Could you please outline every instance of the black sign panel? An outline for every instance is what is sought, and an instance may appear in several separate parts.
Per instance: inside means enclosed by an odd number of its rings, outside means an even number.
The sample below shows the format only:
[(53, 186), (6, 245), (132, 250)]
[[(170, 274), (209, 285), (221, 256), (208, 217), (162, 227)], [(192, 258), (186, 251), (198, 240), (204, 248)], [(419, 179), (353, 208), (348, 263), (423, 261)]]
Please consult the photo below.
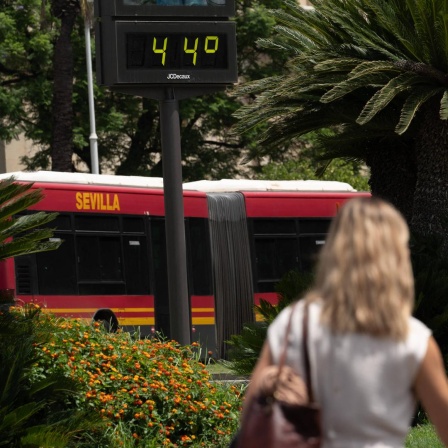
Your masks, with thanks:
[(177, 92), (195, 87), (195, 93), (199, 87), (205, 91), (220, 89), (237, 81), (236, 24), (228, 18), (234, 14), (235, 0), (95, 0), (96, 32), (97, 80), (99, 84), (131, 92), (134, 87), (143, 86), (146, 92), (153, 88), (177, 86)]
[[(236, 35), (235, 22), (141, 22), (115, 21), (101, 33), (105, 36), (104, 42), (109, 42), (108, 49), (116, 49), (116, 54), (106, 51), (105, 59), (109, 58), (109, 65), (116, 66), (116, 70), (103, 71), (101, 82), (106, 85), (141, 84), (229, 84), (237, 81), (236, 53)], [(109, 27), (110, 36), (106, 35)]]

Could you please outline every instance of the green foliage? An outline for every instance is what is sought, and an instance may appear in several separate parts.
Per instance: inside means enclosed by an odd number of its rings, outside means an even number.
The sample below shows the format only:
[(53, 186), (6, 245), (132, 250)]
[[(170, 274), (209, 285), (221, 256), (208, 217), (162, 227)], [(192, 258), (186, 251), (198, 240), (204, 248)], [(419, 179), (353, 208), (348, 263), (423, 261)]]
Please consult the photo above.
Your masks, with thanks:
[[(446, 82), (448, 41), (448, 25), (447, 2), (438, 0), (311, 0), (315, 10), (305, 11), (294, 1), (287, 0), (284, 7), (271, 11), (276, 23), (275, 36), (257, 41), (260, 47), (288, 57), (287, 69), (276, 75), (245, 83), (238, 87), (236, 93), (247, 98), (245, 105), (236, 112), (238, 132), (247, 133), (256, 138), (259, 148), (258, 155), (266, 155), (287, 147), (312, 132), (318, 136), (315, 145), (325, 159), (343, 158), (349, 161), (364, 162), (371, 168), (372, 192), (388, 199), (402, 211), (415, 230), (428, 233), (439, 231), (440, 211), (447, 212), (443, 194), (447, 183), (445, 171), (439, 173), (438, 166), (446, 166), (448, 91)], [(433, 225), (426, 225), (430, 214)], [(430, 204), (437, 204), (433, 211)], [(426, 201), (429, 193), (432, 201)]]
[(258, 179), (275, 180), (298, 180), (302, 179), (315, 180), (327, 180), (345, 182), (349, 184), (358, 191), (369, 191), (368, 177), (360, 173), (359, 164), (352, 162), (346, 162), (342, 160), (334, 160), (326, 167), (324, 172), (320, 175), (316, 172), (316, 167), (319, 162), (310, 158), (300, 157), (295, 160), (288, 160), (282, 163), (271, 162), (262, 168), (260, 174), (256, 176)]
[[(53, 2), (43, 2), (36, 0), (0, 0), (0, 138), (8, 141), (23, 132), (40, 147), (39, 152), (31, 157), (24, 156), (22, 161), (28, 169), (49, 169), (51, 160), (49, 148), (53, 129), (60, 117), (50, 120), (53, 94), (53, 57), (54, 43), (60, 29), (60, 21), (53, 16), (50, 7)], [(232, 97), (228, 90), (209, 95), (182, 100), (180, 104), (183, 174), (185, 180), (228, 178), (247, 174), (240, 163), (244, 156), (258, 164), (257, 147), (254, 136), (240, 136), (229, 132), (236, 121), (233, 114), (245, 99)], [(101, 169), (125, 175), (162, 176), (159, 112), (158, 102), (113, 92), (104, 87), (94, 86), (96, 128)], [(252, 1), (237, 3), (236, 14), (239, 76), (247, 80), (280, 72), (287, 59), (276, 51), (258, 49), (255, 44), (258, 38), (267, 38), (272, 34), (274, 21), (266, 8), (282, 7), (282, 0), (271, 0), (267, 2)], [(89, 120), (85, 55), (84, 23), (81, 15), (71, 36), (74, 57), (73, 98), (68, 106), (74, 109), (73, 149), (77, 159), (90, 167)]]
[(266, 338), (268, 326), (275, 319), (282, 309), (286, 307), (299, 297), (302, 297), (312, 284), (313, 276), (311, 273), (302, 273), (295, 271), (290, 271), (284, 275), (280, 281), (276, 286), (276, 290), (278, 297), (278, 302), (274, 305), (265, 300), (261, 299), (260, 304), (255, 306), (255, 312), (263, 319), (259, 322), (245, 324), (240, 335), (233, 335), (227, 343), (230, 347), (229, 352), (229, 361), (225, 363), (227, 367), (235, 373), (241, 375), (250, 375), (259, 357), (264, 342)]
[(0, 139), (9, 140), (16, 137), (20, 132), (30, 133), (37, 124), (35, 113), (42, 97), (40, 93), (45, 85), (48, 72), (51, 67), (52, 40), (54, 35), (54, 30), (45, 23), (45, 10), (49, 6), (39, 0), (8, 1), (4, 0), (0, 2)]
[[(421, 48), (414, 36), (411, 43), (408, 38), (416, 23), (422, 21), (438, 24), (441, 32), (437, 37), (446, 46), (448, 31), (442, 3), (434, 0), (413, 15), (412, 6), (415, 0), (405, 2), (371, 1), (314, 0), (315, 11), (305, 11), (295, 2), (286, 2), (286, 8), (271, 11), (276, 23), (276, 34), (271, 38), (259, 40), (259, 45), (264, 48), (278, 51), (289, 56), (288, 69), (279, 75), (245, 84), (238, 91), (243, 94), (257, 95), (255, 100), (237, 112), (239, 130), (246, 131), (261, 123), (269, 123), (265, 132), (259, 136), (259, 142), (268, 146), (277, 145), (301, 136), (311, 131), (318, 131), (333, 126), (336, 133), (330, 138), (337, 141), (339, 135), (356, 135), (359, 147), (352, 146), (352, 152), (346, 152), (347, 156), (363, 153), (365, 145), (378, 144), (378, 139), (396, 130), (400, 135), (407, 129), (421, 104), (435, 94), (442, 95), (444, 87), (441, 74), (445, 72), (446, 62), (439, 49), (433, 47), (419, 60), (415, 52)], [(427, 29), (428, 35), (422, 37), (427, 41), (432, 32)], [(427, 62), (426, 70), (417, 64)]]
[(81, 385), (73, 379), (65, 376), (61, 369), (53, 369), (51, 373), (38, 378), (34, 374), (35, 364), (38, 360), (37, 351), (46, 341), (52, 329), (46, 318), (42, 318), (39, 308), (28, 306), (12, 313), (4, 312), (0, 314), (0, 446), (6, 446), (10, 448), (51, 448), (64, 448), (82, 432), (99, 426), (101, 420), (89, 410), (78, 411), (72, 407)]
[(268, 326), (267, 322), (262, 322), (258, 323), (251, 323), (244, 325), (240, 335), (232, 335), (230, 340), (225, 342), (230, 346), (228, 353), (229, 359), (226, 363), (226, 365), (233, 373), (240, 375), (250, 375), (260, 355), (263, 344), (266, 338), (267, 330)]
[(239, 418), (241, 388), (212, 382), (207, 367), (198, 360), (197, 345), (183, 347), (173, 341), (154, 339), (140, 339), (124, 332), (106, 333), (99, 322), (91, 325), (78, 320), (55, 319), (48, 315), (49, 322), (53, 325), (51, 336), (45, 345), (38, 348), (38, 358), (33, 367), (33, 378), (44, 379), (61, 369), (67, 378), (72, 378), (82, 387), (82, 393), (75, 402), (75, 408), (79, 410), (91, 409), (104, 419), (109, 428), (107, 432), (87, 431), (78, 443), (78, 447), (106, 446), (110, 447), (129, 446), (135, 447), (186, 446), (224, 446), (237, 427)]
[(61, 243), (48, 240), (53, 234), (53, 230), (49, 228), (38, 228), (52, 221), (58, 214), (41, 212), (27, 215), (16, 216), (37, 203), (43, 198), (42, 190), (32, 189), (32, 183), (26, 184), (19, 184), (14, 182), (13, 177), (4, 181), (0, 182), (0, 260), (29, 253), (39, 252), (57, 249)]
[(411, 430), (407, 437), (406, 441), (405, 448), (443, 448), (444, 446), (438, 437), (436, 432), (434, 428), (431, 424), (423, 424), (425, 425), (420, 425), (413, 428)]

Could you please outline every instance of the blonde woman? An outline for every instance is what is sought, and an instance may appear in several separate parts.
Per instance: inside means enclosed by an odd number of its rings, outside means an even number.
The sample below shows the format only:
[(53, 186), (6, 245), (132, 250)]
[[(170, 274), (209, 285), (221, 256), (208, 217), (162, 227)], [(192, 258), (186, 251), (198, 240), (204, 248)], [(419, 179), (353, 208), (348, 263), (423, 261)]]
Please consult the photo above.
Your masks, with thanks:
[[(295, 307), (286, 361), (303, 376), (302, 347), (302, 324), (304, 305), (308, 303), (309, 348), (314, 395), (322, 410), (323, 448), (402, 448), (416, 407), (416, 399), (421, 401), (444, 444), (448, 445), (448, 386), (440, 351), (428, 328), (412, 316), (414, 287), (408, 245), (409, 233), (405, 221), (392, 206), (376, 198), (352, 199), (344, 205), (332, 223), (328, 237), (320, 255), (314, 286), (307, 296)], [(261, 370), (269, 365), (278, 363), (286, 326), (292, 309), (287, 307), (269, 327), (268, 337), (252, 376), (247, 395), (256, 393)]]

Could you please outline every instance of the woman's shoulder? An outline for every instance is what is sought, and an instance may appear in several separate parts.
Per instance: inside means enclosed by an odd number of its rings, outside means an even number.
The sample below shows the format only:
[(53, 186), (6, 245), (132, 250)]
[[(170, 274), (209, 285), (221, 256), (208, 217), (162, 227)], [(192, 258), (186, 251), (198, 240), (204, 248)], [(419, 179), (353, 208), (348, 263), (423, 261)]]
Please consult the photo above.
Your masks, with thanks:
[(419, 347), (423, 354), (426, 353), (429, 338), (432, 334), (431, 329), (421, 321), (412, 316), (409, 319), (409, 329), (407, 339), (407, 345), (414, 347)]
[(281, 311), (274, 320), (269, 327), (268, 334), (273, 336), (271, 337), (283, 337), (290, 319), (291, 319), (291, 327), (290, 331), (293, 336), (292, 339), (301, 330), (303, 323), (305, 306), (308, 306), (308, 318), (310, 322), (318, 321), (320, 312), (321, 304), (317, 301), (313, 301), (309, 302), (305, 299), (299, 299), (288, 306)]
[(425, 324), (423, 322), (412, 316), (409, 319), (409, 337), (423, 337), (428, 338), (431, 336), (432, 332), (430, 328)]
[[(271, 325), (277, 326), (281, 327), (287, 325), (289, 319), (292, 318), (294, 322), (298, 320), (303, 318), (304, 309), (306, 304), (307, 303), (305, 299), (299, 299), (292, 303), (282, 310), (280, 312), (274, 320)], [(314, 310), (314, 302), (308, 304), (310, 309)], [(291, 317), (292, 312), (295, 314)]]

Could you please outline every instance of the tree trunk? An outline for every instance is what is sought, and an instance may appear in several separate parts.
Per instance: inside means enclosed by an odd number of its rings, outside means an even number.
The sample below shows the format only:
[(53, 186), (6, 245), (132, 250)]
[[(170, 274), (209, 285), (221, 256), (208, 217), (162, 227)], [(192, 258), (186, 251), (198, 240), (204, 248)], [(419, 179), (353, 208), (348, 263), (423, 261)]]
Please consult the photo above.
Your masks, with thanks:
[(371, 170), (371, 175), (369, 183), (373, 195), (383, 198), (395, 206), (410, 224), (413, 214), (414, 195), (416, 184), (416, 168), (413, 149), (407, 145), (397, 146), (393, 147), (389, 146), (376, 148), (368, 152), (366, 159), (367, 164)]
[(436, 98), (424, 106), (420, 112), (421, 116), (421, 126), (416, 141), (416, 154), (418, 170), (416, 189), (414, 200), (414, 210), (411, 228), (417, 234), (425, 236), (435, 236), (440, 238), (444, 252), (448, 254), (448, 176), (448, 122), (439, 118), (440, 99)]
[(73, 171), (73, 165), (72, 161), (73, 151), (73, 131), (74, 115), (72, 102), (73, 90), (73, 75), (74, 69), (73, 52), (71, 40), (71, 36), (76, 19), (79, 13), (79, 3), (69, 0), (53, 0), (53, 9), (55, 16), (61, 19), (61, 26), (59, 35), (55, 43), (53, 63), (54, 65), (54, 78), (52, 112), (52, 135), (51, 146), (52, 170), (57, 171), (68, 172)]
[(143, 99), (143, 112), (138, 119), (136, 131), (132, 138), (130, 147), (126, 158), (116, 170), (116, 175), (139, 175), (146, 176), (150, 175), (150, 144), (156, 138), (160, 149), (160, 139), (155, 128), (158, 124), (157, 115), (158, 110), (154, 107), (148, 99)]

